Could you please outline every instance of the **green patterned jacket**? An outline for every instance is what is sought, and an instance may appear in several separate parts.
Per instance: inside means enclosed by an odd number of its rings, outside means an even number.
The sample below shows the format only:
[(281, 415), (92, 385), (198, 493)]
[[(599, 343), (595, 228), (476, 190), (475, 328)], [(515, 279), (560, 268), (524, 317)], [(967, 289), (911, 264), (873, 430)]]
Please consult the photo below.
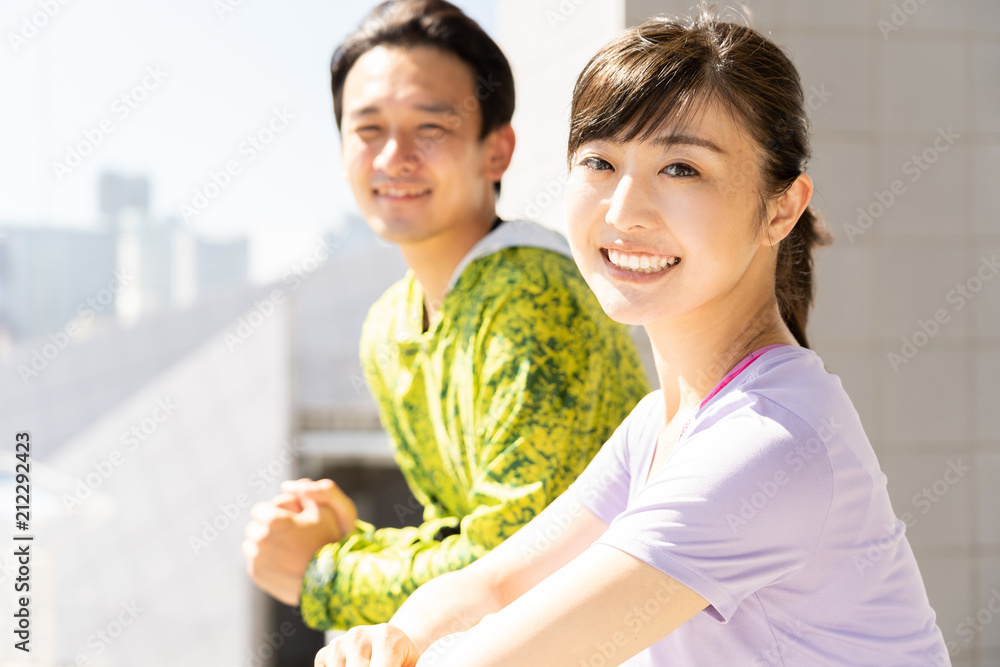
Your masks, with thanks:
[(506, 222), (482, 240), (457, 269), (452, 287), (427, 331), (423, 333), (423, 293), (411, 271), (380, 298), (370, 311), (362, 331), (361, 362), (401, 470), (416, 500), (425, 508), (421, 527), (375, 528), (359, 520), (356, 532), (319, 550), (309, 566), (302, 587), (301, 606), (304, 619), (312, 628), (327, 629), (386, 622), (418, 586), (440, 574), (464, 567), (517, 531), (568, 487), (649, 388), (640, 360), (625, 328), (608, 319), (566, 252), (562, 238), (529, 222)]

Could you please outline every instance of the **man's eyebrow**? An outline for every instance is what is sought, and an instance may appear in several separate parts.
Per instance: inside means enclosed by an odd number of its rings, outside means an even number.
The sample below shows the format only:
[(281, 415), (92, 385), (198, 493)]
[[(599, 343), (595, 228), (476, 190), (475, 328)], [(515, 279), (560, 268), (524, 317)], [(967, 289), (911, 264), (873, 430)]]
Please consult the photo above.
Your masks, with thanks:
[(687, 145), (700, 147), (708, 149), (719, 154), (724, 154), (727, 152), (707, 139), (685, 134), (671, 134), (654, 137), (651, 141), (654, 145), (666, 148), (682, 145)]
[(444, 103), (436, 103), (432, 104), (419, 104), (415, 105), (415, 108), (420, 111), (432, 113), (458, 114), (458, 111), (455, 105)]
[(361, 108), (348, 110), (345, 115), (349, 117), (360, 117), (373, 115), (379, 113), (379, 108), (373, 105), (369, 105)]
[[(417, 104), (412, 107), (419, 111), (430, 113), (460, 115), (456, 106), (448, 103), (433, 103), (429, 104)], [(349, 110), (346, 115), (350, 117), (363, 117), (377, 114), (382, 110), (376, 105), (369, 105), (364, 107)]]

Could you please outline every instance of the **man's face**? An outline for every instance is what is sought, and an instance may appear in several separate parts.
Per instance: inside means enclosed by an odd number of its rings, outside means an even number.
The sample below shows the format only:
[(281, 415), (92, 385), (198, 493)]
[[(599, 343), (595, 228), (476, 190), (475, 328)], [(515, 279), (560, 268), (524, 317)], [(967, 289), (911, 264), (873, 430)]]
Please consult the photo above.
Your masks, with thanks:
[(346, 174), (359, 208), (374, 231), (388, 241), (399, 244), (414, 244), (462, 233), (476, 220), (492, 219), (495, 207), (494, 182), (500, 180), (509, 160), (497, 159), (503, 149), (500, 130), (480, 140), (481, 116), (472, 69), (454, 55), (434, 48), (379, 46), (362, 55), (349, 72), (343, 88), (342, 156)]

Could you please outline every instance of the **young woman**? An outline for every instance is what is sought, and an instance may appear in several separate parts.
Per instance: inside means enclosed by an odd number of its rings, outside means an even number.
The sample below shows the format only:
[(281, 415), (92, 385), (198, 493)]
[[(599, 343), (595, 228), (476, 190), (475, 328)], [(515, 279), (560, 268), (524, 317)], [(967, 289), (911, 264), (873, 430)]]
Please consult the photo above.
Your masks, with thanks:
[(803, 170), (808, 156), (807, 125), (798, 73), (782, 51), (754, 30), (706, 16), (686, 23), (659, 19), (646, 22), (604, 47), (585, 68), (574, 90), (569, 146), (572, 185), (567, 196), (571, 247), (581, 272), (611, 318), (644, 326), (653, 344), (660, 386), (639, 404), (578, 480), (554, 504), (498, 548), (465, 569), (422, 585), (387, 625), (354, 629), (318, 654), (316, 665), (538, 665), (837, 665), (905, 666), (950, 664), (909, 543), (890, 506), (885, 479), (850, 400), (806, 343), (806, 318), (812, 296), (812, 249), (824, 236), (808, 206), (814, 186)]

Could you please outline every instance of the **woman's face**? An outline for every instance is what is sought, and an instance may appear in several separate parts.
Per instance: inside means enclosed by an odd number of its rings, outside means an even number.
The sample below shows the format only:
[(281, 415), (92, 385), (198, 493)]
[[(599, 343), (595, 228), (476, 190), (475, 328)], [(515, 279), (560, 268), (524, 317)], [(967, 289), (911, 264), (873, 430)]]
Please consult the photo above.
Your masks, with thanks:
[(583, 144), (573, 158), (567, 197), (569, 238), (577, 265), (607, 314), (619, 322), (643, 325), (690, 313), (725, 313), (728, 305), (768, 290), (773, 298), (774, 254), (759, 218), (759, 160), (750, 139), (736, 128), (728, 114), (709, 104), (703, 113), (682, 128), (664, 127), (649, 140), (618, 143), (607, 139)]

